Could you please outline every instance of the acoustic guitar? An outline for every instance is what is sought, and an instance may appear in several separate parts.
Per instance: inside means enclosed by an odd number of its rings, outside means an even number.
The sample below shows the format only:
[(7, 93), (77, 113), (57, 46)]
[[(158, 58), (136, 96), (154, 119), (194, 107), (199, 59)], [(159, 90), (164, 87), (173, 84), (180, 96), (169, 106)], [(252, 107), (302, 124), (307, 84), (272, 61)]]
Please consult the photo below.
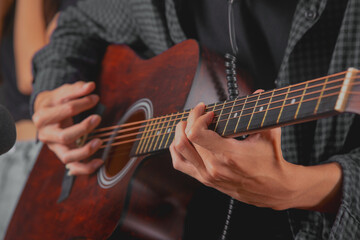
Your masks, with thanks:
[(103, 120), (100, 126), (90, 134), (78, 140), (79, 146), (95, 137), (101, 137), (104, 142), (102, 150), (97, 153), (105, 160), (105, 164), (97, 173), (87, 176), (79, 176), (75, 179), (64, 176), (64, 166), (48, 148), (44, 146), (31, 173), (7, 231), (6, 239), (178, 239), (182, 238), (189, 203), (200, 184), (193, 179), (173, 169), (168, 149), (172, 141), (176, 125), (179, 121), (186, 120), (191, 108), (200, 101), (207, 103), (206, 111), (215, 111), (215, 118), (209, 128), (226, 137), (235, 137), (260, 131), (265, 129), (308, 121), (345, 112), (360, 113), (360, 83), (358, 70), (352, 68), (340, 73), (307, 81), (286, 87), (248, 95), (252, 91), (251, 82), (245, 73), (240, 72), (238, 85), (241, 96), (234, 100), (226, 100), (226, 91), (225, 67), (222, 59), (199, 47), (195, 40), (187, 40), (148, 60), (141, 59), (135, 52), (125, 45), (111, 45), (105, 55), (97, 87), (100, 98), (100, 104), (97, 109), (102, 114)]

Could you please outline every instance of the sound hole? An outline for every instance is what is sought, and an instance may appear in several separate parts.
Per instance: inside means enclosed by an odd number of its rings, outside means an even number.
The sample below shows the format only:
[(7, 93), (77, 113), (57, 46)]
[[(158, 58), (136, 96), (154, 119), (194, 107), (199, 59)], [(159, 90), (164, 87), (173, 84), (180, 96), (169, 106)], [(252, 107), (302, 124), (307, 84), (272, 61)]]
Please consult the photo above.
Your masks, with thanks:
[[(119, 173), (128, 163), (130, 159), (130, 155), (134, 144), (134, 141), (137, 137), (140, 126), (140, 124), (130, 124), (127, 126), (128, 123), (132, 123), (139, 122), (145, 120), (145, 112), (140, 110), (135, 112), (128, 118), (124, 124), (125, 126), (121, 128), (116, 129), (112, 137), (113, 137), (112, 146), (107, 157), (105, 161), (105, 172), (108, 177), (112, 177)], [(124, 143), (118, 144), (121, 142), (126, 142)]]

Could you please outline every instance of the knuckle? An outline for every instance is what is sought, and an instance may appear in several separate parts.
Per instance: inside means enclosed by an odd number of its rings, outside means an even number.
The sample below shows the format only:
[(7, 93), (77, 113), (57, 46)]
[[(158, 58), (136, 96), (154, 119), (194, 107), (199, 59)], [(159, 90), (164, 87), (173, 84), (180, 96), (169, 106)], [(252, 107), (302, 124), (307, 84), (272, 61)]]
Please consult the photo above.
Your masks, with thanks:
[(186, 125), (186, 121), (181, 121), (176, 124), (176, 128), (181, 128), (185, 123)]
[(215, 168), (213, 167), (208, 170), (210, 178), (211, 178), (211, 182), (217, 182), (222, 180), (222, 174)]
[(222, 161), (224, 162), (226, 166), (233, 168), (237, 167), (236, 166), (236, 162), (235, 164), (234, 158), (233, 160), (232, 158), (227, 156), (223, 154), (221, 157)]
[(64, 106), (64, 110), (66, 114), (71, 115), (73, 115), (75, 111), (75, 109), (74, 105), (73, 105), (70, 103), (66, 103)]
[(85, 132), (89, 130), (89, 131), (95, 127), (94, 125), (93, 127), (93, 124), (90, 118), (88, 121), (86, 121), (82, 128), (82, 132)]
[(32, 120), (36, 128), (39, 128), (42, 124), (41, 114), (37, 112), (35, 112), (32, 116)]
[(61, 161), (65, 164), (67, 164), (73, 161), (70, 160), (72, 160), (69, 154), (63, 154), (61, 158), (60, 157)]
[(208, 175), (206, 175), (202, 177), (201, 181), (205, 186), (212, 187), (211, 177)]
[(175, 159), (173, 159), (172, 164), (174, 169), (179, 170), (180, 170), (180, 166), (179, 162)]
[(193, 129), (190, 129), (187, 134), (188, 139), (192, 142), (196, 142), (199, 138), (199, 135), (197, 131)]
[(90, 145), (87, 145), (85, 148), (84, 146), (83, 153), (86, 157), (91, 155), (92, 153), (92, 149)]
[[(55, 153), (56, 153), (56, 150), (54, 146), (52, 145), (54, 144), (47, 144), (48, 148)], [(57, 155), (58, 155), (58, 154), (57, 153)]]
[(174, 147), (175, 150), (179, 152), (183, 152), (186, 148), (187, 142), (187, 140), (183, 138), (180, 138), (179, 140), (175, 142)]
[(38, 133), (38, 139), (42, 142), (46, 142), (46, 139), (44, 135), (40, 130)]
[(97, 167), (93, 165), (89, 165), (89, 167), (84, 169), (84, 173), (87, 174), (91, 174), (96, 171)]
[(64, 132), (60, 132), (62, 133), (59, 133), (58, 138), (58, 142), (62, 144), (66, 144), (69, 143), (69, 138)]
[(169, 150), (172, 152), (174, 152), (175, 148), (174, 146), (174, 142), (172, 142), (169, 147)]

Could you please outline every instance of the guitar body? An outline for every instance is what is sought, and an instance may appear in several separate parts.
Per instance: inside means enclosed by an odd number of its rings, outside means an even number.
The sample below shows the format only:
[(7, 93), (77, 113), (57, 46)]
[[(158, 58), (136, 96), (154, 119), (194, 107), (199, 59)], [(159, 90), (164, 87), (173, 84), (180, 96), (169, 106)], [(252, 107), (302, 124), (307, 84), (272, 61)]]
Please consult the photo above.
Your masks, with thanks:
[[(8, 229), (6, 239), (107, 239), (116, 231), (116, 239), (181, 239), (188, 205), (199, 184), (191, 178), (173, 169), (170, 156), (168, 151), (137, 157), (131, 157), (127, 154), (118, 156), (103, 155), (105, 162), (104, 167), (96, 173), (88, 176), (79, 176), (75, 178), (70, 194), (67, 198), (59, 203), (57, 201), (61, 192), (64, 173), (64, 166), (48, 148), (44, 146), (30, 175)], [(100, 127), (111, 126), (121, 123), (144, 119), (180, 111), (193, 106), (199, 102), (211, 103), (219, 101), (219, 96), (226, 97), (220, 90), (226, 91), (225, 69), (221, 58), (215, 57), (205, 50), (201, 52), (196, 42), (191, 39), (177, 45), (160, 55), (148, 60), (140, 59), (128, 46), (118, 45), (109, 47), (104, 59), (97, 88), (101, 104), (105, 109), (102, 114), (103, 120)], [(248, 94), (251, 89), (243, 76), (239, 86), (241, 94)]]

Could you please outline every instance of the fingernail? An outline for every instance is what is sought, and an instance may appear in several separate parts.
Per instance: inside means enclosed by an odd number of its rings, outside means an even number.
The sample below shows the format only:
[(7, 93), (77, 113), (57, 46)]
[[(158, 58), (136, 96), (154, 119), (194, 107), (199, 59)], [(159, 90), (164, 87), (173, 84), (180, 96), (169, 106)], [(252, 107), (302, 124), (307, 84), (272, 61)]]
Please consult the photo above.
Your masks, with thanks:
[(90, 122), (92, 125), (97, 124), (99, 120), (99, 116), (98, 115), (94, 115), (91, 119)]
[(99, 98), (99, 96), (94, 94), (92, 95), (90, 95), (90, 96), (93, 101), (97, 101)]
[(88, 82), (84, 84), (82, 88), (85, 89), (92, 83), (90, 82)]
[(65, 166), (66, 169), (70, 169), (69, 165), (67, 163)]
[(101, 143), (101, 140), (97, 139), (95, 139), (91, 144), (91, 148), (93, 148), (94, 149), (99, 147)]
[(97, 168), (104, 164), (104, 161), (102, 159), (98, 159), (100, 160), (94, 162), (93, 165), (93, 166)]
[(70, 169), (67, 173), (68, 176), (72, 176), (73, 175)]

